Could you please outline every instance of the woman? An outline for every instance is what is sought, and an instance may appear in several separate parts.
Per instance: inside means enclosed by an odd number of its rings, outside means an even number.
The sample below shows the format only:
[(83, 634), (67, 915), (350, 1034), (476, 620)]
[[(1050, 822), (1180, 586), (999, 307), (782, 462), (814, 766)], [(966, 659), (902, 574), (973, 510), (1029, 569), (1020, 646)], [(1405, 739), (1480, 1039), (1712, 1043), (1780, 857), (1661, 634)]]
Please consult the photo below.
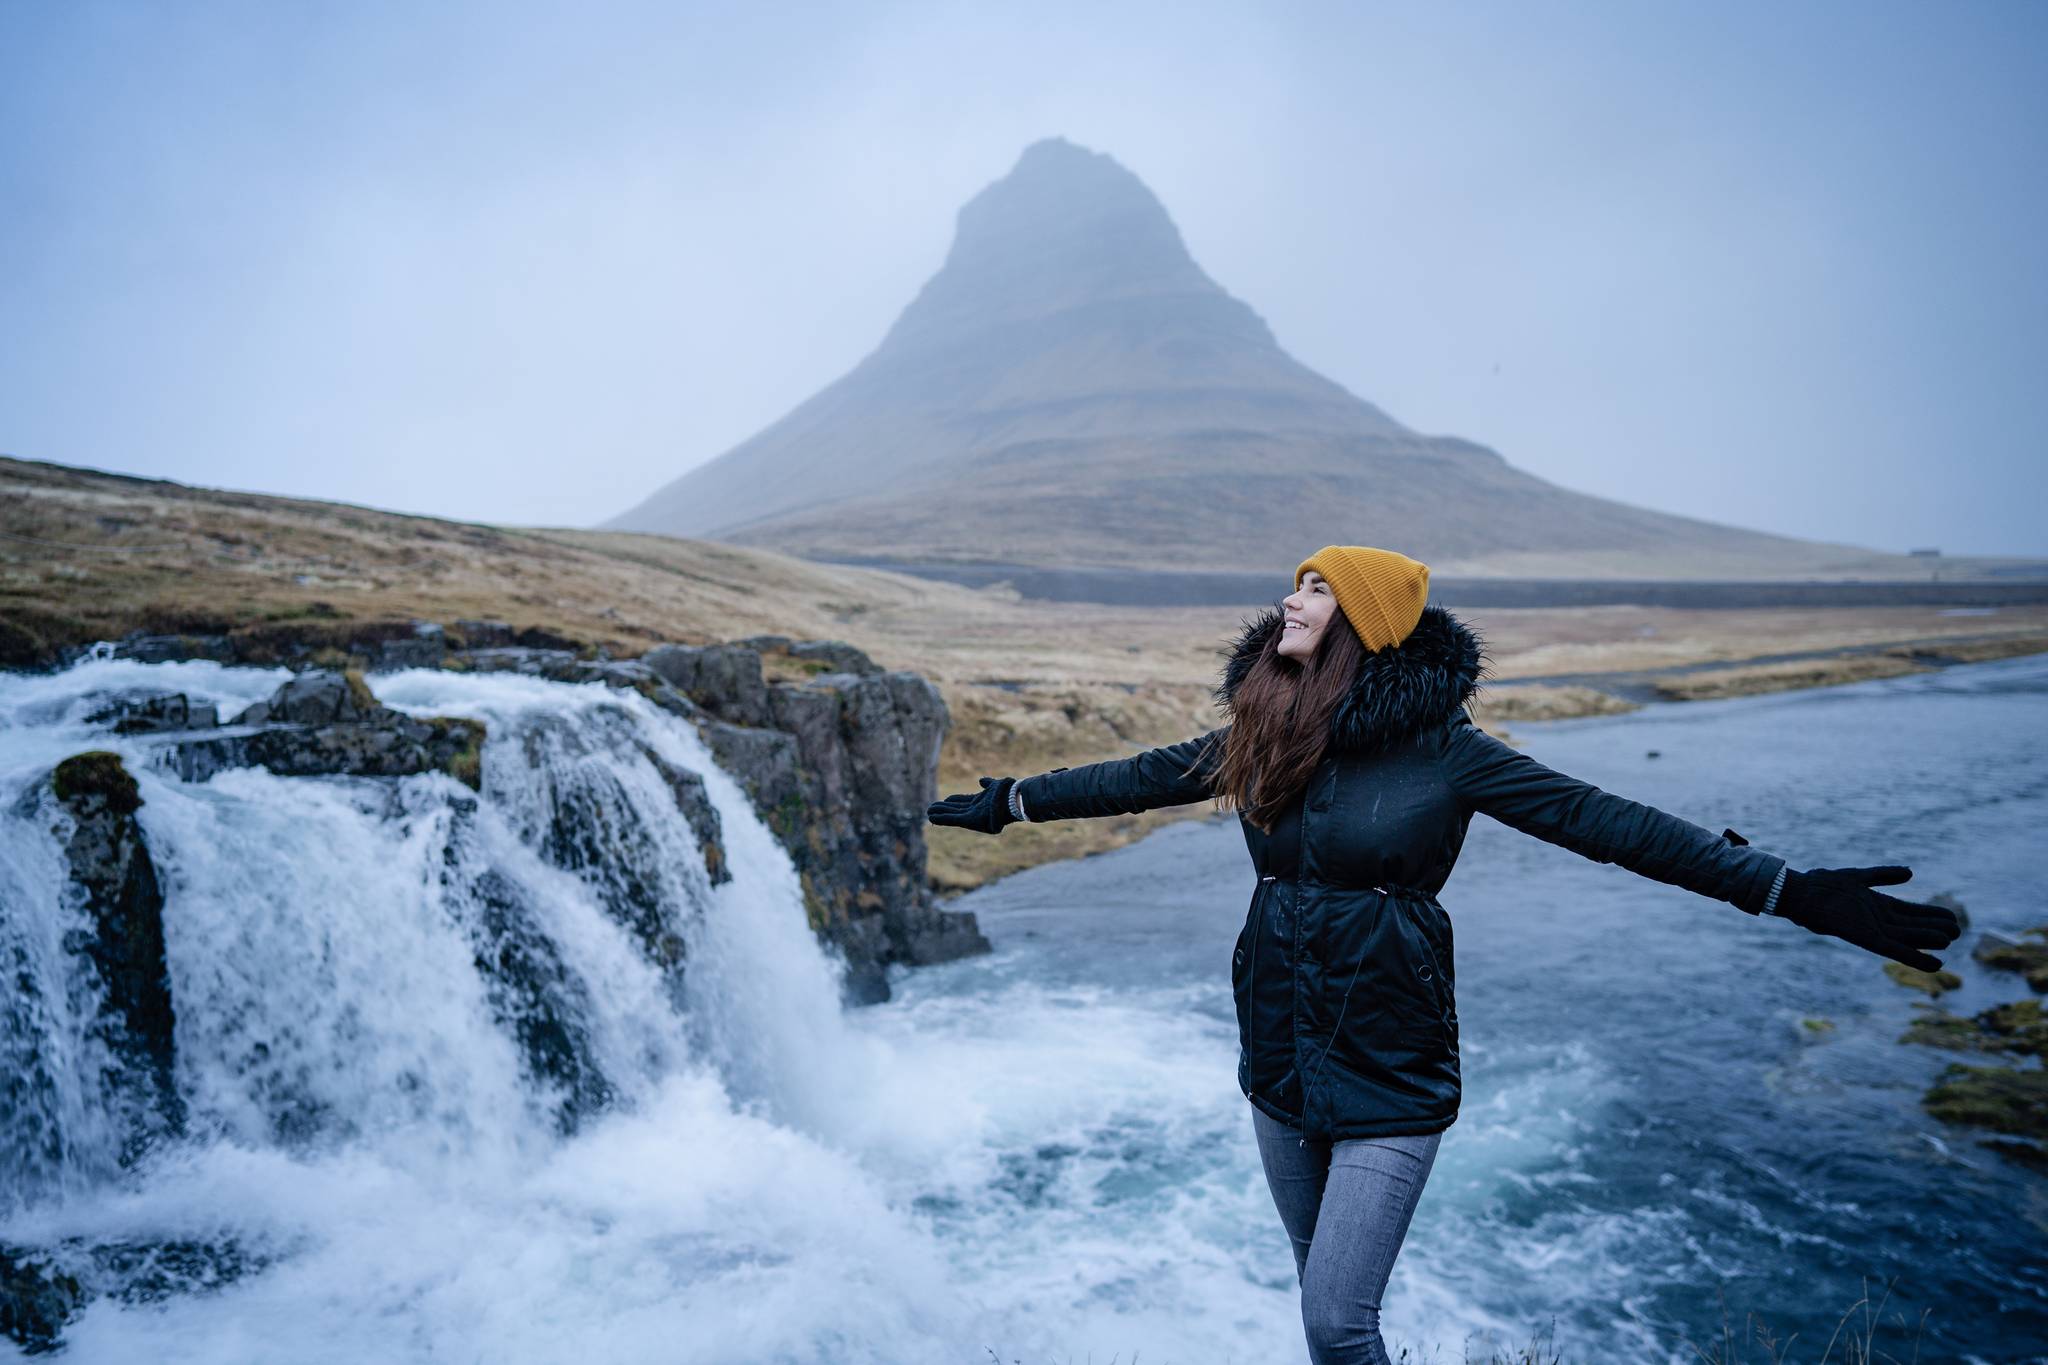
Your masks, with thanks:
[(928, 808), (929, 821), (997, 834), (1010, 823), (1120, 814), (1214, 798), (1237, 809), (1259, 880), (1231, 961), (1241, 1047), (1238, 1068), (1269, 1187), (1293, 1247), (1310, 1356), (1319, 1365), (1388, 1361), (1378, 1327), (1379, 1302), (1443, 1132), (1456, 1119), (1460, 1090), (1451, 921), (1435, 897), (1452, 870), (1474, 811), (1584, 855), (1760, 913), (1772, 913), (1926, 971), (1941, 965), (1924, 950), (1947, 946), (1961, 930), (1953, 913), (1871, 891), (1909, 879), (1907, 867), (1794, 871), (1729, 830), (1720, 835), (1549, 769), (1475, 727), (1465, 709), (1483, 673), (1481, 640), (1441, 607), (1427, 606), (1428, 567), (1387, 549), (1332, 545), (1298, 566), (1295, 592), (1248, 624), (1230, 654), (1216, 696), (1230, 723), (1196, 739), (1115, 760), (1018, 779), (981, 777), (979, 793), (950, 796)]

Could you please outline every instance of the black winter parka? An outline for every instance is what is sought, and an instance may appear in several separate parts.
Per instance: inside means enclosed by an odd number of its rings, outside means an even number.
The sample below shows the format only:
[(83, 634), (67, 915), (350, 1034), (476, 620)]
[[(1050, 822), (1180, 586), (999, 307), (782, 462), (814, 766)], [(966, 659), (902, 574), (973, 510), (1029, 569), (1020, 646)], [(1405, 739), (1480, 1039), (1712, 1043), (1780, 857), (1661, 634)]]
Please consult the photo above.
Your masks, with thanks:
[[(1553, 770), (1478, 729), (1465, 709), (1483, 674), (1482, 643), (1468, 626), (1432, 605), (1402, 644), (1369, 653), (1333, 718), (1329, 747), (1302, 794), (1268, 834), (1241, 816), (1241, 826), (1259, 878), (1231, 961), (1240, 1037), (1239, 1084), (1252, 1103), (1274, 1118), (1330, 1140), (1441, 1131), (1458, 1115), (1460, 1083), (1452, 923), (1437, 897), (1452, 869), (1475, 811), (1587, 857), (1759, 912), (1783, 859)], [(1187, 741), (1119, 759), (1027, 777), (1020, 786), (1031, 821), (1121, 814), (1210, 799), (1227, 726)], [(1216, 696), (1225, 709), (1284, 615), (1270, 608), (1249, 622), (1230, 652)]]

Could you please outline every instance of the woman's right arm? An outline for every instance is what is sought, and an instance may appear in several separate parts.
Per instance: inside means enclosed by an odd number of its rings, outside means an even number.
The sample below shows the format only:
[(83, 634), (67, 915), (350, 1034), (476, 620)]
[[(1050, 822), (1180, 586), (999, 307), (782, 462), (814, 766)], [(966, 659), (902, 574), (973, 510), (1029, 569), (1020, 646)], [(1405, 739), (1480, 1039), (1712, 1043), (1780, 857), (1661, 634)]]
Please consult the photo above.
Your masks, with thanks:
[(1154, 808), (1198, 802), (1214, 796), (1214, 777), (1221, 764), (1228, 725), (1188, 740), (1122, 758), (1071, 768), (1060, 768), (1020, 780), (1017, 793), (1026, 818), (1031, 822), (1137, 813)]
[[(1029, 822), (1135, 813), (1159, 807), (1192, 803), (1211, 797), (1229, 726), (1225, 726), (1196, 738), (1117, 759), (1071, 768), (1059, 768), (1020, 780), (982, 777), (980, 793), (950, 796), (928, 807), (928, 821), (995, 834), (1017, 819), (1017, 806)], [(1013, 786), (1016, 806), (1011, 805)]]

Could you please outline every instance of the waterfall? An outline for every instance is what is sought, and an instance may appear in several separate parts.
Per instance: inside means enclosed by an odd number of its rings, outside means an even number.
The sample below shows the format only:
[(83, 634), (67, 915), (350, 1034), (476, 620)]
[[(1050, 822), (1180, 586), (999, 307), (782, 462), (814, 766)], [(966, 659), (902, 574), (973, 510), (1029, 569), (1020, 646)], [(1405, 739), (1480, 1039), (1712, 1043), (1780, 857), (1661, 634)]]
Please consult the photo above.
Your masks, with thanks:
[[(115, 1308), (248, 1275), (284, 1285), (299, 1254), (355, 1200), (420, 1199), (446, 1211), (483, 1183), (554, 1182), (610, 1145), (651, 1147), (650, 1122), (726, 1181), (757, 1181), (730, 1143), (800, 1162), (850, 1220), (841, 1255), (917, 1266), (926, 1254), (855, 1169), (830, 1152), (885, 1059), (842, 1021), (837, 963), (811, 932), (791, 861), (689, 724), (625, 689), (423, 669), (375, 678), (378, 701), (414, 715), (472, 717), (488, 726), (479, 791), (438, 772), (397, 778), (287, 777), (243, 767), (184, 782), (170, 760), (180, 734), (119, 735), (88, 719), (124, 695), (181, 693), (228, 716), (275, 690), (285, 673), (196, 663), (146, 665), (96, 656), (59, 675), (0, 677), (0, 957), (14, 986), (0, 1020), (9, 1087), (0, 1120), (0, 1249), (30, 1247), (102, 1296), (66, 1333), (74, 1348), (128, 1331)], [(50, 794), (52, 765), (87, 749), (116, 752), (140, 789), (138, 820), (162, 889), (163, 958), (175, 1011), (174, 1080), (183, 1126), (132, 1153), (133, 1116), (105, 1035), (106, 986), (77, 947), (88, 930), (63, 852), (71, 820)], [(676, 1260), (699, 1274), (750, 1264), (753, 1242), (695, 1209), (676, 1216)], [(773, 1244), (779, 1199), (755, 1196)], [(707, 864), (706, 820), (715, 827), (719, 869)]]

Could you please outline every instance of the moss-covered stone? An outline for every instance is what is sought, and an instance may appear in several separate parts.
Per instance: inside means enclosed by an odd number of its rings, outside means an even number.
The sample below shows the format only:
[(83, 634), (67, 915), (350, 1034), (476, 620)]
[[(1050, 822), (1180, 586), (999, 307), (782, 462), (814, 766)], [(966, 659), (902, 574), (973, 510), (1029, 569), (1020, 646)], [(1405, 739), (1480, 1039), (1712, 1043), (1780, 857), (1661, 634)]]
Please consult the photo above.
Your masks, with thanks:
[(1923, 1097), (1923, 1105), (1933, 1117), (1948, 1123), (1985, 1128), (2003, 1134), (2037, 1140), (2048, 1139), (2048, 1071), (2010, 1067), (1950, 1065)]
[(1988, 933), (1978, 943), (1972, 955), (1977, 962), (1994, 969), (2019, 972), (2036, 992), (2048, 992), (2048, 940), (2048, 928), (2028, 929), (2026, 938), (2014, 939)]
[(2021, 1000), (1989, 1009), (1979, 1014), (1976, 1023), (1986, 1032), (2001, 1039), (2004, 1049), (2024, 1055), (2041, 1056), (2048, 1052), (2048, 1018), (2044, 1018), (2041, 1002), (2036, 1000)]
[(1894, 961), (1886, 961), (1883, 965), (1886, 975), (1898, 985), (1922, 991), (1931, 996), (1938, 996), (1961, 985), (1961, 977), (1946, 969), (1935, 972), (1925, 972)]
[(1830, 1035), (1836, 1031), (1836, 1024), (1831, 1020), (1819, 1017), (1806, 1017), (1800, 1021), (1802, 1029), (1809, 1035), (1816, 1037)]
[(1900, 1038), (1900, 1042), (1959, 1051), (1999, 1051), (1997, 1039), (1987, 1035), (1976, 1021), (1932, 1006), (1922, 1006), (1919, 1014)]
[(471, 718), (436, 718), (428, 721), (434, 727), (436, 748), (453, 744), (454, 750), (443, 766), (448, 775), (475, 791), (481, 792), (482, 754), (488, 728), (483, 721)]
[(347, 668), (342, 675), (351, 701), (358, 715), (368, 716), (380, 709), (380, 705), (361, 671), (355, 668)]
[(2040, 1057), (2048, 1045), (2048, 1026), (2039, 1001), (2023, 1000), (1984, 1010), (1973, 1018), (1966, 1018), (1926, 1005), (1899, 1041), (1960, 1051), (1998, 1052)]
[(109, 751), (90, 751), (62, 760), (53, 772), (53, 787), (58, 798), (67, 804), (73, 804), (87, 797), (103, 797), (108, 810), (120, 815), (132, 814), (142, 803), (137, 784), (125, 768), (119, 755)]

